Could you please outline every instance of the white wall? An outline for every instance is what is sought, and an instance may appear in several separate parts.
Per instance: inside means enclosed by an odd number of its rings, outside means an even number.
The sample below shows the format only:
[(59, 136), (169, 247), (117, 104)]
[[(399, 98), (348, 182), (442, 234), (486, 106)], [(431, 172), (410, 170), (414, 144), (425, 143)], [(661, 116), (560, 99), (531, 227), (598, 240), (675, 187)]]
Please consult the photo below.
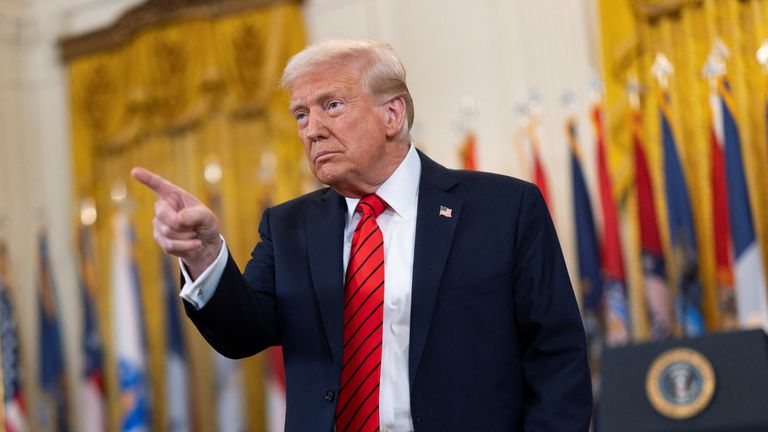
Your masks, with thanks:
[[(561, 101), (564, 92), (573, 91), (581, 102), (579, 116), (588, 173), (594, 172), (592, 137), (585, 111), (590, 81), (598, 67), (594, 0), (416, 0), (306, 0), (305, 14), (311, 40), (335, 37), (367, 37), (391, 42), (404, 61), (416, 107), (415, 138), (433, 158), (449, 166), (458, 166), (458, 148), (463, 134), (458, 126), (460, 100), (471, 97), (478, 109), (473, 122), (478, 135), (480, 169), (528, 178), (528, 163), (518, 159), (519, 152), (513, 147), (512, 135), (517, 127), (514, 107), (528, 102), (531, 92), (538, 92), (544, 112), (543, 156), (552, 190), (555, 218), (572, 274), (575, 268), (571, 214), (570, 173), (563, 122), (566, 111)], [(24, 373), (31, 392), (36, 385), (37, 333), (35, 236), (39, 227), (47, 225), (64, 318), (68, 365), (72, 377), (80, 376), (80, 312), (71, 227), (76, 205), (72, 202), (66, 76), (57, 56), (56, 41), (59, 36), (75, 34), (107, 24), (138, 0), (0, 0), (0, 215), (0, 235), (8, 238), (26, 361)]]

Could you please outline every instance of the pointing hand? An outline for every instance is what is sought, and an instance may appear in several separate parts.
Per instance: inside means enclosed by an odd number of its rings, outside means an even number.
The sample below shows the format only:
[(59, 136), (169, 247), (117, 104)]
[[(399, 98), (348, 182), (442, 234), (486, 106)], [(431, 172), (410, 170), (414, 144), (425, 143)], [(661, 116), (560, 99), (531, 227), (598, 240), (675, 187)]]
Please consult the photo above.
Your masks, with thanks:
[(218, 221), (214, 213), (191, 194), (160, 176), (140, 167), (134, 167), (131, 172), (132, 177), (155, 192), (158, 198), (155, 204), (155, 216), (153, 220), (153, 230), (154, 238), (160, 247), (167, 253), (180, 257), (186, 266), (191, 277), (195, 279), (214, 262), (222, 247)]

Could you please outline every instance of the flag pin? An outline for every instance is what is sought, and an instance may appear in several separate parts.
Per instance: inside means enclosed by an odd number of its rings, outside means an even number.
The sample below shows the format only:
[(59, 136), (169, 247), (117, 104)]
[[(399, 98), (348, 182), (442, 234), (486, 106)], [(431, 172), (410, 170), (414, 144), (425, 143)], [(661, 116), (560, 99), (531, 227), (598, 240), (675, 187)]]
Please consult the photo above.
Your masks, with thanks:
[(440, 208), (439, 212), (439, 216), (445, 217), (448, 218), (452, 218), (452, 209), (441, 205)]

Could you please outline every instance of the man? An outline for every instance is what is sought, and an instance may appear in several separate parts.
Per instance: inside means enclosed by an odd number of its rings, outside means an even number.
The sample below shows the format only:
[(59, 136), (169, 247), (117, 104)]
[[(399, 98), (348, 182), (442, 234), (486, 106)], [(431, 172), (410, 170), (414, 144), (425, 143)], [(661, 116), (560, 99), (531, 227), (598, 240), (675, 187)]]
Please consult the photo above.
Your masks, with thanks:
[(154, 237), (165, 251), (180, 257), (186, 282), (181, 292), (189, 316), (209, 343), (224, 355), (235, 358), (247, 357), (275, 344), (283, 346), (287, 388), (286, 431), (512, 431), (587, 431), (591, 409), (591, 392), (581, 320), (554, 228), (540, 193), (534, 186), (519, 180), (493, 174), (447, 170), (416, 150), (408, 139), (414, 113), (403, 66), (389, 46), (375, 42), (329, 41), (310, 46), (290, 60), (282, 77), (311, 170), (328, 187), (266, 210), (260, 225), (260, 239), (243, 274), (226, 251), (214, 214), (188, 193), (146, 170), (135, 168), (132, 175), (157, 193)]

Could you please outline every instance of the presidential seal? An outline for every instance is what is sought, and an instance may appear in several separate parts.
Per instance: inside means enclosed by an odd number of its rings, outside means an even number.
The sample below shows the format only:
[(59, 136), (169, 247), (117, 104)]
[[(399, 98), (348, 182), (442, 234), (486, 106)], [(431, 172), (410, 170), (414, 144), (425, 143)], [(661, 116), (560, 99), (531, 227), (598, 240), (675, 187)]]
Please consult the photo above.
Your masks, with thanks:
[(676, 419), (684, 419), (692, 417), (698, 414), (708, 406), (713, 396), (715, 388), (715, 377), (713, 367), (706, 357), (697, 351), (686, 348), (676, 348), (667, 351), (658, 356), (651, 366), (646, 377), (646, 392), (649, 400), (656, 411), (669, 418)]

